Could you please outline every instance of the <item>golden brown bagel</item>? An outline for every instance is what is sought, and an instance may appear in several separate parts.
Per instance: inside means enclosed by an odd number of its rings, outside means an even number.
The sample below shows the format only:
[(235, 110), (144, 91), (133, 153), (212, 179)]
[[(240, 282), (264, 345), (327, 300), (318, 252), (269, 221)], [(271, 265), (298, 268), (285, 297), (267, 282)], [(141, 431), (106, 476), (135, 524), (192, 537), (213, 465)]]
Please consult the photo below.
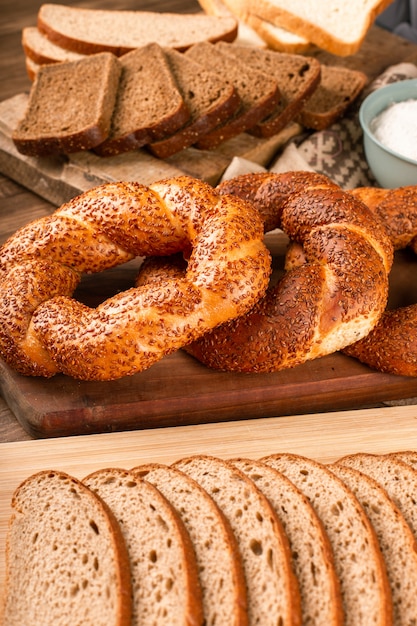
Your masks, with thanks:
[[(405, 376), (417, 376), (417, 304), (393, 310), (386, 311), (377, 325), (367, 336), (345, 349), (345, 353), (378, 370)], [(385, 225), (395, 250), (410, 246), (417, 254), (417, 186), (410, 186), (394, 189), (388, 189), (360, 188), (352, 190), (352, 194), (366, 203)]]
[[(238, 198), (220, 195), (209, 184), (184, 176), (155, 183), (148, 187), (135, 183), (111, 183), (93, 189), (66, 203), (51, 215), (28, 224), (8, 240), (0, 250), (0, 354), (8, 364), (22, 374), (50, 376), (60, 372), (85, 380), (111, 380), (140, 371), (224, 321), (246, 312), (265, 293), (270, 273), (270, 255), (263, 242), (263, 224), (253, 206)], [(122, 292), (91, 309), (70, 297), (84, 272), (98, 272), (139, 256), (180, 252), (190, 255), (187, 270), (183, 277)]]
[(218, 188), (220, 193), (236, 195), (253, 203), (260, 213), (267, 231), (278, 227), (283, 229), (294, 243), (287, 264), (287, 272), (277, 285), (269, 288), (266, 294), (247, 314), (224, 324), (188, 345), (185, 350), (210, 367), (226, 371), (260, 372), (278, 371), (339, 350), (366, 335), (378, 321), (386, 306), (388, 290), (388, 275), (391, 268), (393, 253), (392, 245), (383, 227), (363, 203), (342, 190), (325, 176), (307, 172), (291, 172), (283, 174), (266, 173), (243, 175), (221, 184)]

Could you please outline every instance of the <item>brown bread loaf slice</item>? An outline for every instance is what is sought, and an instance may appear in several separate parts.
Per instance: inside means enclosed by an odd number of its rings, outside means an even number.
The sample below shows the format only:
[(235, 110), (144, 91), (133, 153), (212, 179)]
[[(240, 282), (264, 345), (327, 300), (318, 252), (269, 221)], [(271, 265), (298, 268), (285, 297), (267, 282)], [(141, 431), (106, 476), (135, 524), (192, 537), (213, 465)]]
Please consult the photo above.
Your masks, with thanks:
[(401, 460), (388, 456), (365, 453), (358, 453), (346, 456), (338, 460), (338, 464), (354, 468), (369, 476), (375, 480), (382, 486), (399, 509), (410, 527), (415, 537), (417, 538), (417, 508), (416, 504), (417, 482), (417, 471)]
[(150, 43), (157, 43), (164, 47), (171, 47), (182, 51), (201, 41), (233, 41), (237, 34), (237, 20), (231, 17), (218, 17), (199, 14), (187, 14), (141, 11), (91, 9), (54, 4), (43, 4), (38, 13), (37, 26), (52, 42), (66, 49), (85, 54), (95, 53), (101, 51), (109, 51), (119, 56)]
[(386, 456), (402, 461), (411, 467), (417, 470), (417, 451), (411, 450), (406, 450), (404, 451), (399, 451), (388, 454)]
[(28, 104), (24, 117), (12, 134), (12, 138), (19, 152), (33, 156), (44, 156), (92, 149), (108, 137), (118, 87), (121, 69), (118, 59), (110, 53), (101, 53), (76, 61), (46, 65), (40, 68), (31, 89)]
[(298, 593), (294, 593), (297, 584), (291, 568), (291, 558), (287, 539), (277, 516), (268, 501), (247, 476), (227, 461), (208, 456), (201, 455), (182, 459), (173, 465), (189, 475), (201, 485), (215, 501), (229, 521), (237, 540), (242, 557), (248, 593), (248, 602), (249, 624), (266, 626), (280, 624), (291, 625), (300, 624), (301, 613)]
[(150, 44), (125, 55), (119, 59), (122, 70), (109, 136), (95, 151), (101, 156), (111, 156), (139, 148), (174, 132), (186, 123), (190, 117), (190, 113), (184, 102), (170, 69), (162, 48), (157, 44)]
[(293, 570), (299, 583), (301, 602), (302, 624), (314, 624), (314, 626), (334, 626), (343, 624), (343, 613), (339, 581), (336, 574), (331, 546), (323, 525), (305, 495), (285, 476), (273, 468), (259, 461), (233, 458), (232, 463), (252, 480), (270, 502), (281, 521), (290, 544)]
[(152, 484), (168, 499), (180, 516), (189, 534), (194, 546), (202, 590), (204, 621), (205, 626), (225, 625), (230, 626), (247, 626), (247, 600), (243, 568), (235, 537), (227, 520), (208, 493), (192, 478), (174, 467), (160, 464), (146, 464), (133, 468), (133, 472)]
[(267, 138), (281, 131), (289, 122), (293, 120), (304, 107), (319, 85), (321, 72), (321, 64), (314, 58), (301, 55), (282, 53), (271, 50), (265, 50), (247, 46), (240, 46), (221, 42), (215, 45), (223, 51), (227, 51), (242, 62), (246, 67), (256, 70), (262, 70), (277, 81), (281, 95), (281, 99), (273, 111), (249, 129), (250, 134), (261, 137)]
[(365, 86), (368, 80), (366, 75), (362, 72), (342, 67), (334, 66), (321, 65), (321, 80), (319, 85), (298, 116), (297, 121), (305, 127), (316, 130), (320, 130), (325, 129), (341, 117), (349, 106), (354, 102)]
[(410, 626), (416, 618), (417, 562), (417, 543), (409, 527), (400, 511), (389, 497), (386, 492), (375, 480), (355, 469), (335, 463), (328, 466), (354, 493), (363, 507), (376, 532), (386, 566), (388, 578), (390, 584), (393, 607), (393, 623), (397, 626)]
[(200, 587), (192, 543), (182, 522), (172, 506), (154, 486), (142, 480), (134, 473), (122, 469), (108, 468), (99, 470), (85, 478), (83, 482), (103, 499), (113, 512), (120, 525), (129, 552), (133, 597), (132, 626), (164, 626), (188, 626), (201, 625), (203, 621)]
[(199, 138), (230, 118), (240, 105), (240, 99), (234, 86), (226, 82), (214, 72), (183, 54), (171, 49), (164, 49), (172, 73), (184, 101), (190, 113), (190, 120), (177, 132), (157, 142), (150, 144), (149, 148), (154, 155), (161, 158), (166, 158), (196, 143)]
[(78, 480), (62, 472), (54, 471), (44, 471), (31, 476), (22, 483), (15, 492), (12, 501), (12, 514), (7, 538), (5, 604), (2, 622), (3, 626), (41, 625), (46, 626), (68, 626), (69, 620), (73, 626), (131, 626), (131, 612), (130, 573), (128, 555), (119, 525), (106, 504)]
[(340, 581), (346, 625), (359, 626), (387, 626), (391, 624), (391, 596), (384, 562), (375, 532), (358, 500), (340, 479), (322, 464), (299, 455), (282, 453), (265, 457), (262, 461), (286, 475), (307, 497), (324, 525), (332, 546), (337, 573)]
[(217, 72), (222, 79), (235, 87), (241, 100), (241, 105), (232, 118), (225, 123), (203, 136), (196, 144), (199, 149), (213, 149), (223, 142), (251, 128), (272, 111), (280, 100), (280, 92), (276, 80), (264, 71), (257, 70), (250, 68), (240, 59), (225, 52), (216, 45), (207, 43), (194, 45), (185, 54), (204, 66)]
[(56, 45), (40, 32), (37, 27), (31, 26), (23, 28), (22, 33), (21, 43), (26, 56), (39, 65), (59, 62), (80, 60), (86, 56), (82, 54), (70, 51)]

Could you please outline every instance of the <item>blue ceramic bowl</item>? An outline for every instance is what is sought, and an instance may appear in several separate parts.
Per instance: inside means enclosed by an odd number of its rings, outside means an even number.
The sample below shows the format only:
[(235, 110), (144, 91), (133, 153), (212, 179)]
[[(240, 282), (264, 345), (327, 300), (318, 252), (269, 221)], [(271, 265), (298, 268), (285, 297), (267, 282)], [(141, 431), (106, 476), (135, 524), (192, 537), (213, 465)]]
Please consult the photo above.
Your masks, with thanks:
[(386, 188), (393, 188), (410, 185), (417, 185), (417, 161), (402, 155), (385, 146), (375, 138), (371, 128), (372, 120), (391, 104), (408, 100), (417, 100), (417, 79), (410, 79), (397, 82), (378, 89), (367, 96), (360, 107), (359, 116), (360, 122), (363, 132), (363, 142), (366, 159), (370, 168), (381, 187)]

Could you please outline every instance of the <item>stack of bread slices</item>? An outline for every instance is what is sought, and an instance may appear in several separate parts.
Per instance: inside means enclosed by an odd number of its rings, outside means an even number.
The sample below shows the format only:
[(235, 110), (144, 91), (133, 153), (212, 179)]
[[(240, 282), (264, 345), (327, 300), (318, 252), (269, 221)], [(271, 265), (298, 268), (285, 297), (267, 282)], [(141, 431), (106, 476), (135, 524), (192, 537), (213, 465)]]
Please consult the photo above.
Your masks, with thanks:
[[(44, 4), (39, 11), (37, 26), (23, 29), (22, 39), (29, 75), (33, 80), (26, 113), (13, 134), (16, 147), (23, 154), (39, 156), (93, 149), (101, 156), (111, 156), (145, 147), (158, 157), (166, 158), (190, 146), (205, 150), (215, 149), (223, 142), (245, 132), (266, 138), (280, 132), (289, 122), (296, 121), (307, 128), (324, 129), (341, 116), (364, 88), (366, 77), (362, 72), (335, 66), (324, 66), (313, 57), (291, 52), (280, 52), (264, 47), (243, 44), (237, 37), (236, 21), (232, 16), (180, 15), (159, 13), (100, 11)], [(144, 34), (120, 27), (127, 19), (133, 21), (139, 13)], [(144, 15), (148, 21), (154, 19), (153, 41), (146, 37), (143, 25)], [(175, 36), (172, 31), (177, 21), (172, 17), (180, 19)], [(183, 17), (188, 19), (182, 30), (179, 26)]]
[(417, 451), (382, 454), (354, 453), (328, 465), (297, 454), (275, 453), (258, 460), (246, 458), (224, 459), (207, 455), (189, 456), (169, 465), (149, 463), (130, 469), (102, 468), (80, 481), (60, 471), (45, 471), (29, 476), (17, 489), (13, 498), (7, 548), (7, 581), (2, 623), (6, 626), (67, 624), (65, 616), (71, 615), (71, 624), (94, 625), (154, 624), (162, 625), (295, 626), (308, 623), (317, 626), (410, 626), (416, 619), (417, 547), (417, 518), (415, 499), (417, 484)]

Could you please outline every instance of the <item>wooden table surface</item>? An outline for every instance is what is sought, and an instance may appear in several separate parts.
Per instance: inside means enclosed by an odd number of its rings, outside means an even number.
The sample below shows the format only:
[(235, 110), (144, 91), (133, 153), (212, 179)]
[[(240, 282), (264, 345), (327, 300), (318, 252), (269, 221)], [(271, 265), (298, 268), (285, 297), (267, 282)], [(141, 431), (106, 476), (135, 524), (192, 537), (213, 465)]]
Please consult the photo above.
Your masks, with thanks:
[[(36, 25), (36, 17), (40, 4), (40, 0), (2, 0), (2, 19), (0, 25), (0, 102), (29, 89), (31, 84), (26, 74), (23, 51), (20, 42), (22, 27)], [(51, 204), (0, 174), (0, 244), (19, 227), (31, 220), (50, 213), (53, 208)], [(64, 4), (95, 8), (132, 9), (184, 12), (182, 13), (192, 13), (200, 10), (198, 2), (193, 0), (169, 0), (154, 2), (150, 0), (92, 0), (85, 2), (78, 2), (67, 0)], [(23, 441), (31, 438), (21, 427), (0, 396), (0, 442)], [(408, 60), (417, 61), (417, 47), (396, 37), (398, 45), (393, 46), (396, 58), (390, 57), (387, 64)], [(369, 64), (370, 74), (381, 71), (376, 58), (366, 58), (362, 61)], [(383, 48), (383, 43), (389, 35), (385, 33), (377, 33), (377, 37), (381, 37), (381, 51)]]

